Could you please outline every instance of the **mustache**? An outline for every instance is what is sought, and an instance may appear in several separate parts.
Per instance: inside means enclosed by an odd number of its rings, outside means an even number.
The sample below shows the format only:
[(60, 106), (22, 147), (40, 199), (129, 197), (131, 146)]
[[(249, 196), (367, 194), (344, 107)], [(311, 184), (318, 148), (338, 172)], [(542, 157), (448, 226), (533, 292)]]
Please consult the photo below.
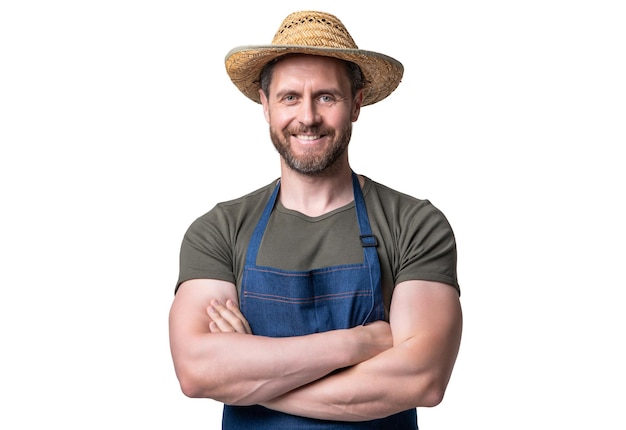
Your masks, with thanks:
[(331, 136), (335, 134), (335, 130), (332, 128), (327, 128), (316, 126), (308, 127), (304, 126), (300, 126), (293, 129), (287, 130), (288, 134), (312, 134), (327, 135), (331, 135)]

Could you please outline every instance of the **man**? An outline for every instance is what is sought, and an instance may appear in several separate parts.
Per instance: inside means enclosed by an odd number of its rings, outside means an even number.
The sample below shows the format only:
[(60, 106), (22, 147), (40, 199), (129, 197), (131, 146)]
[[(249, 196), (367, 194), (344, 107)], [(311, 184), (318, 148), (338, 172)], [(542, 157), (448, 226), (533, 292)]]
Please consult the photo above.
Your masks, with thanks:
[(361, 107), (378, 102), (395, 90), (403, 74), (403, 65), (386, 55), (359, 50), (344, 26), (334, 15), (306, 10), (286, 17), (271, 45), (233, 49), (225, 58), (230, 79), (249, 99), (262, 104), (272, 141), (280, 156), (280, 179), (236, 200), (221, 203), (191, 224), (182, 243), (180, 275), (170, 315), (170, 339), (175, 371), (186, 396), (210, 398), (224, 402), (223, 429), (417, 429), (416, 407), (435, 406), (442, 400), (461, 344), (462, 319), (456, 271), (456, 246), (452, 231), (444, 215), (427, 201), (401, 194), (352, 171), (347, 152), (353, 122), (358, 119)]

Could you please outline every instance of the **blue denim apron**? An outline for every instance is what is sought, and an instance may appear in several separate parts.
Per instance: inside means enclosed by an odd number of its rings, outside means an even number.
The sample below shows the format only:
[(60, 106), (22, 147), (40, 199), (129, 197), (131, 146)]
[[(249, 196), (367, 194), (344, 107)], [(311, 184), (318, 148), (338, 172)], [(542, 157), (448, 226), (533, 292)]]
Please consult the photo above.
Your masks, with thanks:
[[(258, 251), (279, 191), (280, 183), (276, 186), (252, 235), (247, 252), (240, 296), (240, 306), (255, 335), (278, 337), (296, 336), (347, 328), (384, 319), (384, 307), (382, 295), (380, 266), (376, 249), (377, 241), (372, 234), (363, 196), (357, 176), (352, 173), (355, 206), (364, 256), (364, 263), (333, 266), (309, 271), (290, 271), (256, 265)], [(336, 430), (343, 429), (374, 430), (417, 430), (415, 408), (386, 418), (363, 422), (347, 422), (322, 420), (300, 417), (270, 410), (260, 406), (236, 406), (224, 405), (223, 430), (282, 430), (313, 429)]]

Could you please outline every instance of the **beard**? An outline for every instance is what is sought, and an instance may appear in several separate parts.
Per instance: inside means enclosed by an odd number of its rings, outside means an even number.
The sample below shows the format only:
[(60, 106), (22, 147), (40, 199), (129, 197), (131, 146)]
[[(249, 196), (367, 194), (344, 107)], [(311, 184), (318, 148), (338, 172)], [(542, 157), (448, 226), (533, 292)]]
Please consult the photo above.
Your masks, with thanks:
[[(311, 176), (318, 175), (328, 170), (337, 162), (347, 149), (351, 138), (352, 124), (350, 124), (338, 132), (336, 129), (320, 129), (315, 127), (298, 129), (295, 133), (293, 131), (285, 130), (278, 132), (270, 126), (270, 135), (274, 146), (289, 168), (299, 173)], [(291, 135), (300, 133), (310, 133), (315, 134), (319, 133), (331, 138), (331, 142), (329, 146), (325, 148), (323, 152), (316, 150), (307, 150), (301, 155), (294, 154), (290, 142)]]

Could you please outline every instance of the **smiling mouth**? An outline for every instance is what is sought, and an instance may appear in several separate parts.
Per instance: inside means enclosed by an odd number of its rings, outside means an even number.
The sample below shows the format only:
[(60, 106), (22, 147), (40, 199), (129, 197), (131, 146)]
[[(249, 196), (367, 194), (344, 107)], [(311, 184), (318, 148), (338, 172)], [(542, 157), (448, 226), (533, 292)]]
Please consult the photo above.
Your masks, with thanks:
[(312, 141), (320, 139), (323, 136), (321, 135), (304, 135), (298, 134), (293, 136), (296, 138), (302, 141)]

